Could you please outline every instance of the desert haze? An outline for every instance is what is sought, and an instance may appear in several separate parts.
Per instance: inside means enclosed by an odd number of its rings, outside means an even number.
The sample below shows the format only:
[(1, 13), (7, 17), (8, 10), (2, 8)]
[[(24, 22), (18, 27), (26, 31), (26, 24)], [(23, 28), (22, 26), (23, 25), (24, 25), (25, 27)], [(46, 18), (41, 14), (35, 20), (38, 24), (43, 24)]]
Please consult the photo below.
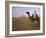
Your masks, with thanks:
[[(40, 30), (40, 24), (37, 24), (39, 23), (35, 20), (33, 23), (28, 17), (22, 16), (20, 17), (12, 17), (12, 31), (18, 31), (29, 30)], [(40, 20), (39, 19), (39, 21), (40, 21)]]

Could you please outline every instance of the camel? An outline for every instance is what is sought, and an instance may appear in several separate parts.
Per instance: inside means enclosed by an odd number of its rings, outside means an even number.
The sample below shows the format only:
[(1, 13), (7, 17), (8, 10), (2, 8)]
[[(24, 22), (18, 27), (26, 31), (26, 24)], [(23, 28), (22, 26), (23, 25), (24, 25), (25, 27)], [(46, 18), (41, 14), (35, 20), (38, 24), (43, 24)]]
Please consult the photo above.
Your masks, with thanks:
[[(26, 15), (27, 13), (29, 18), (33, 23), (36, 19), (39, 25), (40, 23), (40, 19), (36, 13), (36, 18), (33, 17), (34, 14), (33, 13), (31, 17), (29, 12), (26, 12)], [(35, 10), (34, 12), (36, 12)]]

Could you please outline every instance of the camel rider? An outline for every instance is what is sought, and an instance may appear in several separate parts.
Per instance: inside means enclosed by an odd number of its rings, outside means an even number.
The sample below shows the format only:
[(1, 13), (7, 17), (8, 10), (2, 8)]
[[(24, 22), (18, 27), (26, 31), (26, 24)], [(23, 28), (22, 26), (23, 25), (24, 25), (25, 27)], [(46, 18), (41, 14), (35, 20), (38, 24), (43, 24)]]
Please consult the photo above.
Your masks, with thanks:
[(32, 15), (34, 19), (36, 19), (37, 13), (35, 10), (34, 11), (33, 15)]

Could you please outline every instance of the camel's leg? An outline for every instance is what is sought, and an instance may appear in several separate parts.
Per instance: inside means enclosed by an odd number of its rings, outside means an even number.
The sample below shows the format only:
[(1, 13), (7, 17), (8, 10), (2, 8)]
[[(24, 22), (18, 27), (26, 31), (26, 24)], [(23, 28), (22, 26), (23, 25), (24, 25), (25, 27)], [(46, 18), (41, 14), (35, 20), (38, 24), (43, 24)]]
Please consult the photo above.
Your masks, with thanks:
[(38, 19), (37, 18), (38, 24), (40, 24), (40, 20)]
[(34, 24), (34, 19), (30, 20), (32, 21), (32, 24)]

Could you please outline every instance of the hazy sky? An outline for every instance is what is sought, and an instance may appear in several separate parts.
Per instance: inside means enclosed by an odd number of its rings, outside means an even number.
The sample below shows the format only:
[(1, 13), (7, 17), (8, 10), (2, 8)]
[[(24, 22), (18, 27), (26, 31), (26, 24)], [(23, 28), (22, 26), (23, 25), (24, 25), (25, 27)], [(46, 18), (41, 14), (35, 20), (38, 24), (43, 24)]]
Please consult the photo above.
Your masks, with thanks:
[(40, 14), (39, 15), (40, 12), (40, 8), (34, 7), (12, 7), (12, 16), (15, 17), (15, 16), (18, 17), (23, 15), (27, 16), (26, 12), (30, 12), (30, 17), (34, 12), (35, 9), (37, 13), (39, 16)]

